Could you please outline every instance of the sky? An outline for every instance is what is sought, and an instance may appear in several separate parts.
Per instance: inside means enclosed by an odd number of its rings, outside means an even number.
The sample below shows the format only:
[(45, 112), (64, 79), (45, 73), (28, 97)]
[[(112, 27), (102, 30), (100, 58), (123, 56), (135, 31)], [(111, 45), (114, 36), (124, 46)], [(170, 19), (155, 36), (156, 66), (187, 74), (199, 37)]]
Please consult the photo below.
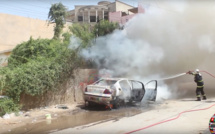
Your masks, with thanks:
[[(96, 4), (100, 1), (105, 1), (103, 0), (0, 0), (0, 13), (4, 13), (9, 14), (21, 16), (31, 18), (45, 20), (49, 19), (48, 18), (48, 13), (51, 6), (53, 4), (61, 2), (64, 6), (66, 6), (68, 10), (72, 10), (74, 9), (74, 5), (98, 5)], [(138, 3), (138, 0), (120, 0), (123, 2), (131, 5), (137, 7)], [(108, 1), (113, 2), (116, 0), (105, 0)]]

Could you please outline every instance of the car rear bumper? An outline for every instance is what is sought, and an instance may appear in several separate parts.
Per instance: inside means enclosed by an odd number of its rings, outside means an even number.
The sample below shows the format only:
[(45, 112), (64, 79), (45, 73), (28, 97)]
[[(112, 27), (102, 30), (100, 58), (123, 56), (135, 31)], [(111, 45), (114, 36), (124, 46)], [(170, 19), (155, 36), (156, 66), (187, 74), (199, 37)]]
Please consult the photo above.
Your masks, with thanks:
[(112, 100), (112, 96), (110, 95), (104, 95), (100, 96), (102, 95), (97, 95), (86, 93), (84, 95), (84, 99), (85, 101), (96, 102), (94, 103), (109, 105)]

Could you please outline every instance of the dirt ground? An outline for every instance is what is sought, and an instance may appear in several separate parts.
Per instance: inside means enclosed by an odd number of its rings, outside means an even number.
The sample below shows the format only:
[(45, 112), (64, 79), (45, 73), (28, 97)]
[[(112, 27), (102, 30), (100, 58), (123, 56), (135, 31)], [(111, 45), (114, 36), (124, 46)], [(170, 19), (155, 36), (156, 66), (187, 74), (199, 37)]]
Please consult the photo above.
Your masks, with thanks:
[(21, 114), (17, 116), (13, 113), (12, 115), (11, 113), (9, 118), (2, 118), (0, 116), (0, 133), (4, 133), (11, 132), (12, 129), (20, 127), (25, 125), (28, 123), (36, 123), (41, 122), (46, 120), (50, 120), (49, 117), (46, 116), (46, 114), (50, 114), (52, 119), (57, 118), (57, 117), (75, 110), (79, 108), (75, 106), (79, 105), (77, 104), (72, 104), (74, 105), (68, 104), (63, 104), (59, 105), (56, 105), (47, 107), (43, 107), (29, 110), (30, 111), (22, 111), (18, 114)]

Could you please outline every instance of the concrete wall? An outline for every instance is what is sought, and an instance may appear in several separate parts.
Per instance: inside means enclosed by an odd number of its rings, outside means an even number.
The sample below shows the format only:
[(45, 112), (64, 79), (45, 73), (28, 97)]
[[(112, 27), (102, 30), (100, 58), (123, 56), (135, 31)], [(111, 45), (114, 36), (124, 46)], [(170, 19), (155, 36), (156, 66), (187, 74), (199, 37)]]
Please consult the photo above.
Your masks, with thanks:
[(120, 25), (121, 23), (122, 12), (120, 11), (116, 11), (118, 12), (109, 12), (109, 21), (112, 22), (118, 22)]
[(22, 43), (23, 41), (27, 41), (30, 37), (31, 36), (34, 38), (40, 38), (38, 37), (45, 38), (52, 38), (54, 34), (53, 29), (54, 29), (53, 25), (51, 25), (47, 26), (48, 23), (45, 21), (37, 19), (33, 19), (24, 17), (0, 13), (0, 24), (1, 28), (0, 33), (0, 51), (9, 50), (7, 49), (12, 49), (18, 44)]
[(131, 14), (133, 15), (129, 15), (121, 17), (121, 24), (123, 24), (123, 25), (135, 16), (137, 14)]
[(120, 11), (116, 12), (109, 13), (109, 21), (112, 22), (118, 22), (118, 23), (123, 25), (136, 15), (136, 14), (129, 15), (125, 16), (122, 16), (122, 12)]
[(66, 104), (83, 103), (84, 101), (83, 97), (83, 93), (87, 85), (92, 83), (96, 81), (98, 78), (98, 70), (92, 69), (79, 69), (74, 71), (74, 77), (72, 77), (63, 83), (58, 87), (56, 88), (59, 90), (55, 91), (49, 91), (40, 96), (32, 96), (24, 94), (21, 95), (21, 104), (23, 105), (23, 109), (27, 109), (39, 107), (48, 106), (59, 104)]
[[(10, 53), (12, 50), (14, 48), (19, 44), (30, 39), (31, 35), (33, 38), (33, 39), (42, 38), (46, 38), (51, 39), (54, 35), (54, 24), (49, 24), (48, 26), (48, 22), (43, 20), (27, 18), (25, 17), (18, 16), (7, 14), (0, 13), (0, 24), (1, 28), (0, 33), (0, 67), (6, 65), (7, 63), (8, 62), (4, 59), (7, 59), (10, 54)], [(66, 31), (69, 25), (72, 25), (68, 23), (68, 24), (65, 25), (64, 31)]]

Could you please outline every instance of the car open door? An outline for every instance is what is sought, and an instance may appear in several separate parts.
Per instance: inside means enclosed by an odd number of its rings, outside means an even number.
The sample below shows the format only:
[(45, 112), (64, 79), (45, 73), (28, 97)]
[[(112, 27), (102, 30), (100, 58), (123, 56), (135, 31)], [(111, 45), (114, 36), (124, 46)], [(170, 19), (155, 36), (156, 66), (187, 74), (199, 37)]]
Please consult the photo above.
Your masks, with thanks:
[(151, 80), (153, 81), (149, 81), (149, 82), (145, 84), (145, 94), (143, 99), (146, 100), (155, 101), (156, 100), (157, 92), (157, 80)]
[(132, 88), (131, 92), (132, 90), (131, 95), (131, 101), (140, 102), (144, 96), (145, 92), (144, 84), (143, 83), (139, 81), (131, 80), (130, 82), (132, 86)]

